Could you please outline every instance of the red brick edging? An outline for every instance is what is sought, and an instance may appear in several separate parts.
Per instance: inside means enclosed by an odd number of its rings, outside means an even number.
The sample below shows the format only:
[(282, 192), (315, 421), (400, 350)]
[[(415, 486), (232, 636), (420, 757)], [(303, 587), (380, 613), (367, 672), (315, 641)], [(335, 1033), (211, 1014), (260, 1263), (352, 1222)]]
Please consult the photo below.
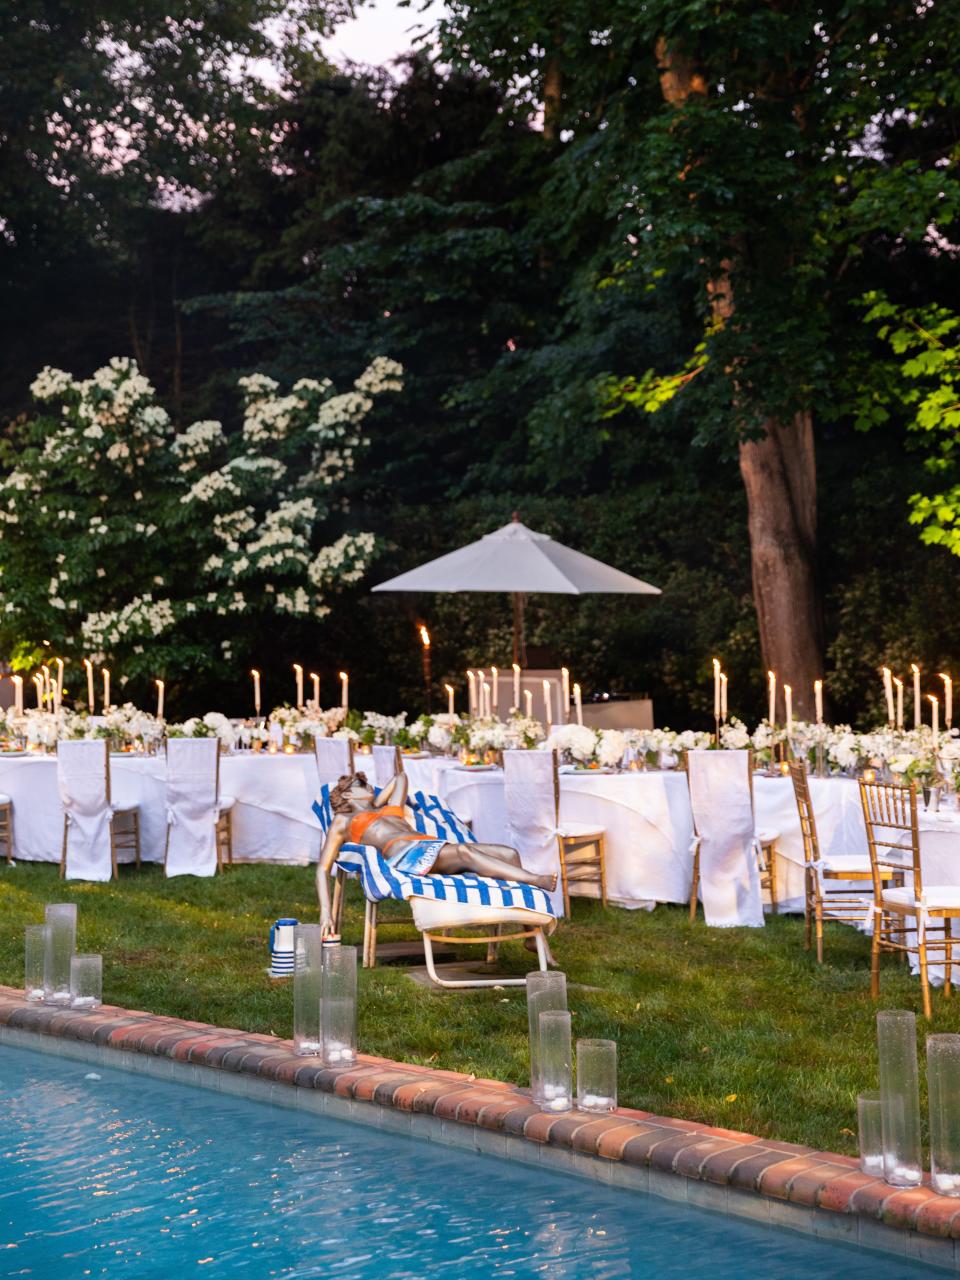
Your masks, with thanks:
[(363, 1055), (351, 1067), (326, 1067), (312, 1059), (294, 1056), (290, 1040), (108, 1006), (85, 1016), (26, 1002), (18, 991), (0, 986), (0, 1027), (80, 1042), (134, 1054), (145, 1054), (326, 1093), (407, 1113), (422, 1114), (593, 1158), (656, 1171), (808, 1209), (855, 1216), (946, 1242), (960, 1239), (960, 1200), (937, 1195), (928, 1185), (901, 1191), (860, 1172), (855, 1158), (625, 1108), (600, 1118), (577, 1112), (553, 1115), (542, 1112), (521, 1088), (500, 1082)]

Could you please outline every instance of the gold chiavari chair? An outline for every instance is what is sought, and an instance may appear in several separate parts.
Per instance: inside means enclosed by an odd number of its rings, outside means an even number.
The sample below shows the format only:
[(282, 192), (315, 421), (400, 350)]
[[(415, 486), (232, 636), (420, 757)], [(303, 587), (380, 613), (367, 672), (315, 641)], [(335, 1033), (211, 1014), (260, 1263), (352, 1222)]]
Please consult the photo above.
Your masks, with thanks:
[[(112, 878), (118, 878), (118, 853), (133, 852), (135, 864), (139, 870), (141, 864), (141, 842), (139, 809), (137, 805), (121, 807), (111, 800), (111, 775), (108, 743), (103, 741), (105, 794), (106, 804), (110, 810), (109, 823), (109, 834)], [(65, 811), (63, 823), (63, 832), (60, 865), (60, 878), (66, 878), (69, 820)], [(118, 819), (125, 820), (123, 825), (118, 824)]]
[[(796, 800), (804, 851), (805, 885), (805, 949), (810, 951), (815, 924), (817, 963), (823, 963), (823, 919), (862, 926), (873, 909), (872, 883), (873, 873), (869, 854), (844, 853), (823, 857), (820, 849), (806, 766), (802, 760), (792, 760), (789, 765)], [(881, 880), (890, 885), (898, 874), (885, 867), (880, 873)], [(859, 892), (846, 886), (852, 883), (864, 882), (865, 892)]]
[(12, 796), (3, 792), (0, 796), (0, 845), (3, 845), (6, 851), (6, 860), (9, 865), (14, 863), (13, 818), (13, 805)]
[[(757, 831), (754, 840), (760, 875), (760, 889), (768, 891), (772, 911), (776, 913), (778, 905), (777, 882), (777, 854), (776, 841), (779, 833)], [(689, 916), (691, 923), (696, 920), (700, 875), (701, 836), (693, 816), (693, 839), (691, 845), (693, 853), (693, 863)], [(750, 790), (751, 809), (755, 812), (753, 782), (754, 758), (752, 748), (747, 750), (747, 777)], [(688, 775), (689, 785), (688, 753), (684, 750), (680, 757), (679, 768)]]
[[(960, 917), (960, 885), (932, 886), (923, 883), (915, 785), (860, 782), (860, 791), (869, 847), (874, 893), (874, 926), (871, 955), (871, 994), (875, 1000), (879, 998), (880, 959), (883, 952), (918, 956), (924, 1017), (931, 1018), (929, 968), (931, 952), (945, 963), (944, 996), (951, 996), (953, 939), (951, 919)], [(912, 882), (890, 885), (883, 872), (891, 871), (905, 880), (912, 873)], [(911, 941), (907, 930), (916, 929), (916, 941)]]

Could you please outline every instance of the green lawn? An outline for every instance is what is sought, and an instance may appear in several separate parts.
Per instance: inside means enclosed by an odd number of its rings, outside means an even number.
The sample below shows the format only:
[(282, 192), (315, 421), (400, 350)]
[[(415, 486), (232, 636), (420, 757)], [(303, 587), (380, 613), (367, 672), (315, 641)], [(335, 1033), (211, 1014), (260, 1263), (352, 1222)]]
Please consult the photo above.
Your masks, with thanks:
[[(552, 943), (559, 963), (569, 976), (575, 1035), (615, 1037), (620, 1045), (620, 1098), (627, 1105), (842, 1151), (854, 1152), (855, 1094), (876, 1085), (874, 1007), (869, 997), (868, 941), (849, 927), (828, 926), (826, 962), (820, 970), (802, 947), (802, 920), (776, 917), (762, 930), (712, 930), (688, 922), (685, 909), (660, 907), (652, 914), (609, 909), (581, 900)], [(312, 869), (243, 865), (215, 879), (164, 879), (158, 869), (124, 870), (117, 884), (62, 883), (52, 865), (22, 864), (0, 870), (0, 982), (17, 987), (22, 983), (22, 925), (42, 921), (44, 902), (70, 900), (79, 904), (79, 948), (104, 954), (104, 998), (110, 1003), (285, 1036), (291, 1033), (291, 985), (266, 976), (268, 926), (280, 914), (317, 919)], [(361, 973), (359, 1025), (360, 1049), (394, 1058), (527, 1083), (526, 1015), (523, 989), (438, 994), (417, 986), (395, 968)], [(919, 1009), (919, 985), (894, 961), (884, 967), (881, 1006)], [(960, 1030), (960, 998), (947, 1002), (936, 992), (932, 1030)], [(360, 943), (362, 923), (358, 889), (350, 886), (343, 939)], [(529, 966), (516, 943), (503, 946), (503, 968), (520, 973)], [(382, 939), (404, 936), (393, 928)]]

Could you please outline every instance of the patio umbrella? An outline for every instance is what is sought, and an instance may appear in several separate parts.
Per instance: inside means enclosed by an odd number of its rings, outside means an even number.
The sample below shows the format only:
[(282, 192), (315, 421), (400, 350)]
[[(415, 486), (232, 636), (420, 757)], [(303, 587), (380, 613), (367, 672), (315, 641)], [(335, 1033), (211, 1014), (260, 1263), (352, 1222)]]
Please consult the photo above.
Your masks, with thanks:
[(523, 630), (523, 597), (529, 593), (576, 595), (590, 593), (661, 594), (658, 588), (557, 542), (549, 536), (529, 529), (515, 516), (510, 523), (470, 544), (374, 587), (372, 591), (449, 592), (506, 592), (513, 597), (514, 635), (514, 661), (525, 665)]

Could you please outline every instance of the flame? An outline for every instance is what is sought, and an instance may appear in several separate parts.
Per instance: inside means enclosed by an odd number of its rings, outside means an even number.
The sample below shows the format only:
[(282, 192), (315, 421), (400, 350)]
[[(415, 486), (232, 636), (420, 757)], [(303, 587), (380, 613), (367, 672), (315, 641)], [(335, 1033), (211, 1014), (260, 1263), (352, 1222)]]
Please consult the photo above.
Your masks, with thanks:
[(421, 641), (424, 648), (429, 648), (431, 644), (430, 634), (426, 626), (422, 624), (418, 628)]

